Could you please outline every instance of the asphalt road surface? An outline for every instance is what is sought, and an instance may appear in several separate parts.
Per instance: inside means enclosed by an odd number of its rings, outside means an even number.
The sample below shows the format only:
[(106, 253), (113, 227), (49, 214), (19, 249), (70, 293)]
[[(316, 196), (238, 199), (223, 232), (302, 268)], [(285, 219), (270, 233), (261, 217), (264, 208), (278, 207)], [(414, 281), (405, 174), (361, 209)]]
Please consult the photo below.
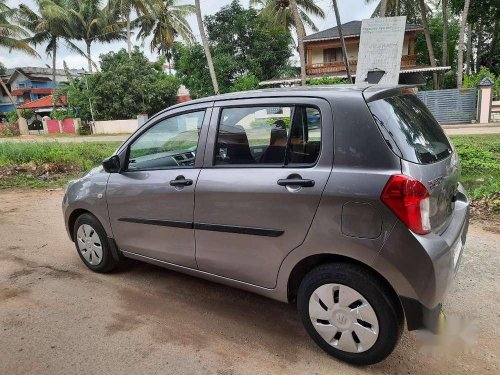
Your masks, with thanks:
[(477, 330), (477, 343), (467, 351), (462, 349), (434, 350), (432, 356), (419, 349), (415, 333), (405, 332), (399, 346), (386, 361), (371, 367), (352, 367), (327, 356), (309, 338), (302, 327), (294, 307), (248, 293), (138, 262), (129, 261), (117, 272), (106, 275), (92, 273), (81, 262), (64, 229), (60, 207), (62, 191), (49, 192), (42, 190), (0, 190), (0, 374), (219, 374), (418, 374), (496, 374), (500, 373), (500, 300), (499, 296), (500, 235), (485, 231), (478, 224), (471, 227), (461, 268), (445, 304), (448, 315), (466, 318)]

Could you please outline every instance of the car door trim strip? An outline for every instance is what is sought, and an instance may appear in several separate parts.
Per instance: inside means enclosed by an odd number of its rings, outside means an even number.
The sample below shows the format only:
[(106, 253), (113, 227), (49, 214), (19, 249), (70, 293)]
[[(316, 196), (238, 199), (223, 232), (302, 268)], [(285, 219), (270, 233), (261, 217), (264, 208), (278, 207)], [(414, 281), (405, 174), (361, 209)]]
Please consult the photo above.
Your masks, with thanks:
[(281, 230), (240, 226), (235, 226), (219, 224), (197, 223), (182, 221), (177, 221), (157, 219), (137, 218), (125, 217), (123, 218), (119, 218), (118, 221), (142, 224), (154, 225), (188, 229), (193, 229), (211, 231), (240, 234), (254, 235), (270, 237), (280, 237), (285, 231)]

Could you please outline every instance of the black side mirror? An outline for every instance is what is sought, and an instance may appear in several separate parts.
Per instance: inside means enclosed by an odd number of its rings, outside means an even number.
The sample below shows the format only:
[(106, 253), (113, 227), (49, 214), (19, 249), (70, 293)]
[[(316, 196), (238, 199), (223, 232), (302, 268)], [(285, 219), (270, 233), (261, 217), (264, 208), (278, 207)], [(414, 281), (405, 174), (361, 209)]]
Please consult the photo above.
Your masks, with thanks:
[(114, 155), (110, 157), (103, 160), (102, 165), (105, 171), (109, 173), (119, 173), (121, 170), (120, 164), (120, 160), (118, 155)]

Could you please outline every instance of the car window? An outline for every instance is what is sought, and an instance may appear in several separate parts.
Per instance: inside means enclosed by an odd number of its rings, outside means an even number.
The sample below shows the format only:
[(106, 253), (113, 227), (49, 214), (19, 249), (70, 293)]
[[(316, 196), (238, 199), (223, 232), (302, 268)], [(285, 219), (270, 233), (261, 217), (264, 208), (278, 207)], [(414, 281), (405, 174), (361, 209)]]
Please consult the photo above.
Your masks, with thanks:
[(288, 164), (314, 164), (319, 155), (321, 140), (321, 117), (319, 111), (315, 108), (303, 106), (260, 106), (258, 107), (249, 107), (227, 108), (223, 109), (220, 118), (215, 150), (214, 165), (240, 164), (265, 165), (271, 165), (282, 166)]
[(449, 156), (452, 152), (451, 146), (442, 128), (424, 104), (420, 101), (416, 95), (408, 94), (382, 99), (368, 103), (371, 112), (376, 123), (379, 127), (384, 135), (389, 146), (404, 159), (414, 163), (425, 164), (436, 162)]
[(184, 168), (194, 166), (195, 158), (198, 144), (199, 134), (203, 121), (205, 110), (170, 117), (159, 122), (142, 134), (139, 138), (134, 141), (130, 147), (129, 154), (128, 170), (143, 170), (173, 168)]
[(221, 114), (215, 150), (214, 165), (235, 164), (283, 164), (285, 160), (285, 153), (293, 111), (293, 107), (285, 107), (281, 106), (269, 107), (244, 107), (223, 109)]
[(321, 145), (321, 116), (318, 109), (311, 107), (298, 106), (295, 111), (293, 123), (287, 155), (287, 164), (314, 164), (317, 160), (319, 156)]

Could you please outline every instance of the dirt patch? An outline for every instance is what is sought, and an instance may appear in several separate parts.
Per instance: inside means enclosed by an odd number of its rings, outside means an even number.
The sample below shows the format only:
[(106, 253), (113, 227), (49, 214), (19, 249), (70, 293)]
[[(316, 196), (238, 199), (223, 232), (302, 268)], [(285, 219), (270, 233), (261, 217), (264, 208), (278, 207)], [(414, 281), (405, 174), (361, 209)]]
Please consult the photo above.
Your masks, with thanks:
[(29, 289), (23, 289), (13, 288), (9, 286), (4, 284), (0, 284), (0, 303), (4, 302), (10, 299), (29, 293)]
[(12, 261), (24, 267), (22, 270), (16, 271), (10, 275), (10, 278), (16, 279), (22, 276), (26, 276), (31, 274), (37, 271), (41, 271), (46, 275), (52, 278), (57, 279), (65, 279), (63, 278), (76, 279), (82, 277), (81, 274), (74, 271), (58, 268), (52, 265), (40, 264), (36, 262), (28, 260), (16, 255), (12, 255), (7, 253), (0, 253), (0, 260)]
[(19, 185), (19, 183), (13, 183), (17, 180), (22, 179), (37, 179), (44, 182), (48, 181), (65, 180), (75, 176), (82, 172), (82, 167), (76, 164), (58, 163), (46, 163), (41, 165), (37, 165), (34, 163), (26, 163), (28, 164), (0, 166), (0, 180), (4, 180), (2, 186), (6, 187)]

